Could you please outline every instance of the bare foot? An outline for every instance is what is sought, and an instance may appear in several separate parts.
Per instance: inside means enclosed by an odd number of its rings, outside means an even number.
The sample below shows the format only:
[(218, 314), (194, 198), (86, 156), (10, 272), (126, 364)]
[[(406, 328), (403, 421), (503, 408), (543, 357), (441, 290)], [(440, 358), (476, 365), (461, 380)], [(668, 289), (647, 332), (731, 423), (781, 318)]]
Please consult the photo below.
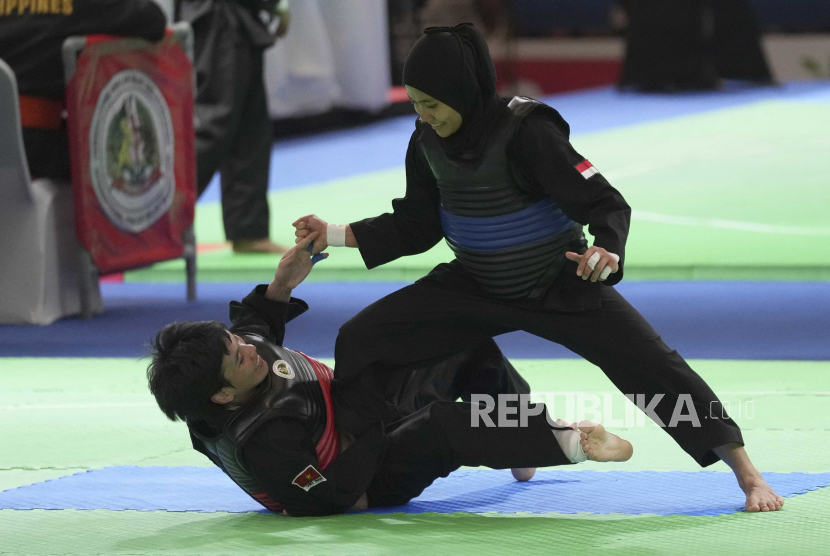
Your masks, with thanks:
[(752, 513), (756, 512), (775, 511), (780, 510), (785, 500), (774, 492), (751, 462), (743, 445), (734, 442), (713, 448), (714, 453), (732, 469), (740, 487), (746, 495), (745, 511)]
[(535, 474), (537, 468), (512, 468), (511, 472), (516, 481), (523, 482), (529, 481)]
[(233, 251), (236, 253), (274, 254), (280, 254), (285, 253), (288, 249), (278, 244), (273, 242), (268, 238), (257, 240), (240, 240), (232, 242)]
[(581, 422), (579, 428), (581, 435), (580, 443), (585, 454), (589, 460), (601, 462), (607, 462), (611, 461), (618, 462), (626, 461), (631, 458), (633, 451), (631, 443), (605, 430), (601, 424), (596, 424), (589, 422)]
[(769, 484), (759, 475), (750, 479), (746, 479), (742, 485), (740, 480), (739, 484), (746, 495), (745, 511), (752, 513), (757, 512), (776, 511), (781, 509), (784, 504), (784, 499), (775, 493)]

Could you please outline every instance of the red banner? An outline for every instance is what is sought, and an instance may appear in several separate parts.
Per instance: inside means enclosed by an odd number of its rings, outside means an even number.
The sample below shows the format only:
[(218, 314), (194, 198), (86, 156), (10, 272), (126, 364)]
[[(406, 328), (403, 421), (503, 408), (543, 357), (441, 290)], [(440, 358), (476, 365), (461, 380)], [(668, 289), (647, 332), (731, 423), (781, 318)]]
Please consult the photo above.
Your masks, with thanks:
[(67, 103), (76, 227), (79, 241), (90, 253), (101, 273), (123, 270), (183, 256), (182, 232), (193, 224), (196, 195), (192, 65), (170, 31), (160, 43), (149, 45), (143, 41), (101, 36), (89, 37), (77, 63), (77, 70), (67, 85)]

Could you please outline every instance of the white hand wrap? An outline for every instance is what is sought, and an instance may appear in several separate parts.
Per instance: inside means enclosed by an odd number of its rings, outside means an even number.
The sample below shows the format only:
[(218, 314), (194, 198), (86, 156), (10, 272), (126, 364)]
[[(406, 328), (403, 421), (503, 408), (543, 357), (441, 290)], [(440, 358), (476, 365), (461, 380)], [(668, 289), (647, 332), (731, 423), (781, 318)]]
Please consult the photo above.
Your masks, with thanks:
[(586, 263), (589, 268), (593, 271), (601, 256), (599, 252), (595, 252), (591, 256)]
[(331, 247), (340, 247), (345, 246), (346, 230), (346, 225), (340, 225), (328, 224), (326, 232), (327, 234), (327, 244)]
[[(611, 273), (613, 272), (610, 266), (606, 266), (603, 270), (600, 275), (599, 280), (602, 281), (606, 280)], [(617, 254), (613, 253), (608, 253), (614, 258), (617, 263), (619, 263), (620, 258)]]

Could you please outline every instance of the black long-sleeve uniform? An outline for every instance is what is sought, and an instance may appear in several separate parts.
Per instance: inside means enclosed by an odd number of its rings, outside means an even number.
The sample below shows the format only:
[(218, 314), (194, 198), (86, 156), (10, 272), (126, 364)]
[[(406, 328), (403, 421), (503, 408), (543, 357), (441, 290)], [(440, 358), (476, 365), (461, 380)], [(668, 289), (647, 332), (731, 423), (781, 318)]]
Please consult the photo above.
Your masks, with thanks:
[[(569, 143), (567, 124), (551, 116), (552, 111), (538, 109), (526, 116), (507, 147), (510, 164), (533, 187), (550, 195), (570, 219), (587, 227), (595, 237), (594, 244), (620, 256), (619, 269), (604, 282), (585, 281), (576, 275), (577, 263), (568, 260), (543, 296), (537, 300), (502, 301), (489, 297), (457, 260), (439, 265), (423, 279), (382, 299), (362, 311), (340, 329), (335, 352), (340, 380), (345, 384), (362, 382), (364, 373), (376, 374), (385, 369), (413, 368), (468, 347), (490, 337), (520, 329), (561, 344), (601, 368), (624, 394), (644, 394), (645, 406), (662, 394), (654, 412), (681, 447), (704, 467), (718, 460), (712, 449), (731, 442), (743, 443), (739, 429), (731, 419), (709, 419), (709, 407), (720, 407), (715, 394), (678, 354), (667, 346), (648, 323), (612, 286), (622, 278), (630, 216), (630, 206), (599, 172), (586, 178), (575, 167), (585, 160)], [(406, 158), (406, 197), (392, 201), (394, 212), (350, 224), (368, 269), (430, 248), (444, 237), (439, 212), (440, 194), (434, 176), (419, 147), (421, 134), (435, 132), (421, 124), (412, 136)], [(688, 415), (690, 400), (698, 420), (673, 422), (672, 415)], [(575, 242), (569, 249), (583, 254), (586, 245)]]
[[(325, 515), (345, 512), (366, 492), (371, 506), (403, 504), (419, 494), (437, 478), (445, 476), (462, 465), (483, 465), (496, 468), (549, 466), (569, 463), (559, 447), (543, 414), (529, 418), (529, 427), (518, 429), (471, 427), (470, 403), (453, 402), (456, 398), (469, 399), (470, 393), (529, 393), (529, 388), (491, 340), (486, 340), (466, 352), (447, 359), (432, 367), (398, 376), (386, 385), (397, 421), (383, 425), (379, 423), (358, 432), (353, 442), (324, 469), (320, 468), (311, 432), (299, 421), (289, 417), (274, 418), (261, 425), (245, 445), (242, 452), (247, 467), (269, 495), (293, 516)], [(242, 335), (255, 334), (282, 346), (286, 323), (308, 310), (303, 300), (292, 298), (288, 304), (265, 299), (265, 285), (258, 287), (241, 301), (230, 304), (231, 332)], [(298, 487), (293, 480), (309, 465), (320, 471), (325, 480), (307, 490)], [(217, 407), (205, 422), (217, 434), (233, 414), (233, 410)], [(353, 393), (337, 392), (336, 384), (332, 386), (335, 417)], [(339, 433), (348, 434), (350, 430), (338, 423)]]
[[(285, 417), (271, 419), (260, 427), (242, 450), (248, 468), (264, 487), (266, 492), (294, 515), (318, 515), (342, 512), (355, 503), (368, 487), (386, 442), (379, 426), (358, 439), (324, 471), (326, 481), (306, 491), (291, 484), (294, 478), (310, 465), (320, 468), (311, 434), (300, 421)], [(293, 298), (287, 303), (272, 301), (264, 297), (265, 286), (259, 286), (241, 301), (230, 303), (231, 332), (237, 334), (257, 334), (278, 345), (283, 345), (286, 323), (305, 312), (308, 308), (304, 301)], [(218, 407), (207, 421), (218, 433), (234, 412)]]
[[(625, 248), (630, 220), (630, 208), (620, 193), (599, 173), (585, 180), (573, 167), (585, 159), (570, 144), (565, 131), (544, 113), (537, 110), (525, 117), (508, 149), (515, 168), (537, 192), (543, 192), (555, 199), (569, 218), (582, 225), (596, 238), (594, 244), (620, 256), (620, 271), (610, 275), (605, 284), (612, 285), (622, 280), (625, 257)], [(351, 224), (366, 266), (371, 269), (401, 257), (425, 252), (442, 240), (444, 235), (438, 210), (439, 194), (435, 178), (418, 145), (419, 136), (423, 131), (419, 129), (411, 137), (406, 157), (406, 195), (392, 201), (393, 212)], [(564, 271), (548, 290), (541, 303), (548, 309), (579, 310), (599, 307), (600, 284), (573, 280)], [(454, 260), (447, 267), (439, 267), (428, 277), (460, 287), (471, 279)]]
[[(160, 40), (164, 35), (166, 23), (165, 16), (157, 4), (151, 0), (57, 0), (46, 2), (35, 0), (28, 2), (5, 0), (0, 6), (0, 57), (10, 66), (16, 77), (19, 94), (63, 102), (65, 89), (62, 56), (62, 43), (69, 35), (108, 34), (142, 38), (152, 41)], [(23, 128), (23, 136), (28, 164), (33, 177), (45, 177), (69, 181), (70, 175), (68, 138), (64, 120), (63, 128), (52, 130)]]

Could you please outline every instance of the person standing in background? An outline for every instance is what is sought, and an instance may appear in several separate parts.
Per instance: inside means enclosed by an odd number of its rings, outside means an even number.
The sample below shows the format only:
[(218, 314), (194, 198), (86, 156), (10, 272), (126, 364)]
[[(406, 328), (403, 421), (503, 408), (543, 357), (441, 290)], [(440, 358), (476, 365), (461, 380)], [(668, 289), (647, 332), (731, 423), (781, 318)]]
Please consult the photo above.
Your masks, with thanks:
[(746, 0), (675, 0), (668, 2), (661, 0), (618, 0), (627, 17), (626, 52), (619, 84), (621, 89), (648, 92), (665, 92), (718, 89), (722, 84), (722, 80), (740, 80), (756, 85), (773, 85), (774, 81), (761, 44), (760, 30)]
[(67, 37), (75, 35), (106, 34), (143, 38), (154, 42), (164, 38), (166, 19), (160, 7), (151, 0), (0, 0), (0, 58), (6, 62), (15, 74), (18, 86), (24, 145), (31, 177), (70, 181), (69, 147), (64, 107), (65, 88), (62, 55), (62, 44)]
[(287, 250), (269, 239), (269, 210), (267, 196), (272, 138), (263, 73), (263, 52), (287, 32), (289, 17), (287, 0), (176, 0), (177, 19), (189, 22), (193, 27), (195, 38), (195, 63), (197, 87), (195, 113), (197, 164), (197, 187), (200, 195), (205, 191), (216, 171), (220, 171), (223, 220), (226, 237), (235, 252), (256, 253), (281, 253)]

